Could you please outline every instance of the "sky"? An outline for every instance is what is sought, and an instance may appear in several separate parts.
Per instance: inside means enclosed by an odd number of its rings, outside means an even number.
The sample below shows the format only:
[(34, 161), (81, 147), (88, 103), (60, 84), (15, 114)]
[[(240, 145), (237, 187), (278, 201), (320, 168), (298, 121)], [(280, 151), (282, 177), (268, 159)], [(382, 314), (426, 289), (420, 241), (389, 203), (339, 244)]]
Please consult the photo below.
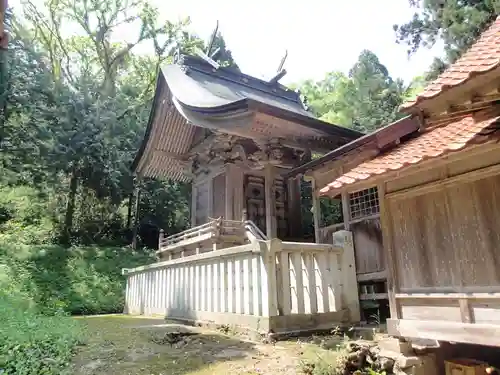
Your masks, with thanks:
[(431, 63), (434, 56), (442, 54), (442, 45), (435, 46), (432, 50), (422, 49), (415, 55), (408, 59), (405, 45), (397, 45), (393, 25), (407, 21), (413, 16), (414, 9), (410, 8), (408, 0), (260, 0), (242, 1), (218, 0), (180, 0), (171, 1), (153, 0), (163, 16), (172, 19), (180, 17), (190, 16), (192, 23), (191, 29), (203, 38), (207, 40), (219, 19), (219, 27), (234, 58), (244, 73), (260, 77), (272, 77), (287, 49), (288, 55), (285, 66), (288, 73), (281, 83), (298, 82), (309, 78), (320, 79), (329, 71), (348, 71), (364, 48), (376, 53), (380, 60), (388, 69), (393, 78), (403, 78), (407, 83), (415, 76), (423, 73)]
[[(442, 45), (438, 44), (432, 50), (422, 48), (408, 59), (406, 46), (397, 44), (392, 25), (409, 20), (414, 12), (407, 0), (255, 0), (248, 1), (214, 0), (149, 0), (160, 9), (160, 18), (174, 20), (190, 16), (191, 22), (190, 30), (208, 41), (218, 19), (219, 28), (233, 57), (244, 73), (263, 78), (269, 78), (274, 75), (286, 50), (289, 54), (284, 66), (288, 73), (281, 81), (285, 84), (299, 82), (306, 79), (320, 80), (329, 71), (342, 71), (347, 73), (364, 48), (374, 52), (388, 69), (393, 78), (403, 78), (408, 84), (413, 77), (423, 73), (431, 63), (434, 56), (442, 55)], [(135, 40), (138, 30), (133, 27), (124, 27), (113, 38), (117, 40)], [(10, 4), (19, 9), (20, 0), (10, 0)], [(43, 0), (33, 0), (34, 3), (43, 3)], [(140, 49), (148, 47), (138, 46), (140, 54)]]

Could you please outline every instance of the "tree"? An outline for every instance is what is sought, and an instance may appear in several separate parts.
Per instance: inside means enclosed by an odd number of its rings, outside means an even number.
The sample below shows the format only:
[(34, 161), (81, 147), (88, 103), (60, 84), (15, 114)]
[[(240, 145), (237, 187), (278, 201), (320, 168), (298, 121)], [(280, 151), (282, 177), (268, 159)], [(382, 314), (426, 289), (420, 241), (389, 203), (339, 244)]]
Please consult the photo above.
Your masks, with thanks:
[(381, 64), (377, 56), (370, 51), (365, 50), (360, 55), (357, 61), (350, 71), (348, 76), (339, 72), (328, 73), (324, 80), (318, 82), (306, 81), (301, 87), (301, 91), (307, 99), (307, 104), (315, 115), (326, 121), (364, 132), (370, 132), (397, 119), (399, 115), (398, 109), (402, 101), (405, 89), (401, 80), (392, 80), (385, 66)]
[(216, 56), (216, 60), (224, 67), (230, 67), (235, 70), (240, 71), (240, 70), (233, 57), (231, 51), (227, 48), (226, 43), (221, 33), (219, 31), (215, 36), (212, 48), (212, 53), (218, 49), (218, 52)]
[(411, 20), (400, 25), (394, 25), (398, 43), (405, 43), (408, 47), (408, 54), (413, 53), (423, 46), (428, 47), (433, 46), (440, 38), (444, 43), (446, 56), (444, 61), (435, 61), (429, 72), (428, 77), (433, 78), (443, 70), (447, 64), (452, 63), (467, 49), (498, 15), (500, 11), (500, 0), (410, 0), (410, 5), (415, 8), (415, 12)]
[[(118, 239), (126, 228), (127, 206), (133, 187), (130, 166), (144, 134), (151, 104), (158, 66), (171, 58), (178, 46), (185, 53), (203, 42), (185, 31), (188, 19), (176, 24), (168, 23), (158, 26), (155, 10), (145, 1), (73, 2), (50, 0), (46, 9), (37, 8), (27, 1), (25, 9), (25, 23), (17, 19), (12, 30), (13, 40), (9, 53), (10, 81), (0, 163), (0, 184), (12, 186), (30, 185), (44, 192), (52, 208), (51, 219), (55, 219), (64, 243), (73, 240), (88, 242)], [(166, 182), (146, 183), (143, 198), (154, 194), (155, 200), (142, 200), (142, 211), (158, 211), (158, 225), (166, 225), (167, 232), (181, 229), (187, 223), (179, 218), (187, 211), (188, 193), (183, 185)], [(110, 38), (113, 28), (127, 22), (139, 24), (137, 43), (115, 43)], [(148, 41), (154, 53), (147, 55), (134, 55), (133, 46)], [(75, 29), (80, 27), (80, 33), (66, 38), (62, 31), (71, 27)], [(148, 204), (159, 204), (149, 208)]]

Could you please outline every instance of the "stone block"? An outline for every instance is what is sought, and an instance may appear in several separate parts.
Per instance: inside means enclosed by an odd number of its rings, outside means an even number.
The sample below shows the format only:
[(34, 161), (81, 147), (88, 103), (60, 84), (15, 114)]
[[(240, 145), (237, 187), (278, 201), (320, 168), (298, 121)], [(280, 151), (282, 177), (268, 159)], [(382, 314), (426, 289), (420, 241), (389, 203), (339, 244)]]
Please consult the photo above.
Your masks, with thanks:
[(424, 357), (414, 356), (408, 356), (400, 355), (400, 356), (396, 358), (396, 364), (399, 368), (404, 369), (411, 367), (418, 366), (422, 364), (423, 360)]
[(378, 342), (378, 346), (380, 347), (381, 351), (385, 351), (390, 352), (399, 353), (406, 356), (414, 354), (411, 343), (400, 340), (400, 339), (390, 337), (382, 339)]
[(439, 371), (435, 355), (433, 354), (429, 354), (424, 356), (420, 357), (419, 356), (420, 360), (418, 364), (408, 367), (403, 369), (399, 368), (394, 372), (397, 375), (439, 375)]

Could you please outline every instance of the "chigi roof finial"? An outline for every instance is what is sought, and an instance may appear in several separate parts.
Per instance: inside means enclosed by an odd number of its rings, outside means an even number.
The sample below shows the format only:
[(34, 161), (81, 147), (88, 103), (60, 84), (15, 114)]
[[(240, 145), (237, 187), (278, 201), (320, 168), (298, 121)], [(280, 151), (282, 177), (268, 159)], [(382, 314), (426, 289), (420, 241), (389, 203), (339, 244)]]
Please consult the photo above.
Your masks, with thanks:
[(204, 60), (211, 65), (214, 69), (219, 69), (220, 65), (220, 64), (215, 61), (220, 51), (220, 48), (217, 48), (211, 55), (211, 52), (215, 39), (217, 35), (219, 25), (219, 21), (217, 21), (216, 26), (212, 34), (212, 35), (205, 52), (204, 52), (198, 48), (195, 48), (195, 53)]
[(271, 78), (269, 82), (272, 83), (276, 83), (286, 75), (287, 73), (286, 69), (283, 69), (284, 64), (288, 55), (288, 51), (286, 49), (285, 53), (284, 57), (283, 57), (277, 70), (277, 74), (272, 78)]

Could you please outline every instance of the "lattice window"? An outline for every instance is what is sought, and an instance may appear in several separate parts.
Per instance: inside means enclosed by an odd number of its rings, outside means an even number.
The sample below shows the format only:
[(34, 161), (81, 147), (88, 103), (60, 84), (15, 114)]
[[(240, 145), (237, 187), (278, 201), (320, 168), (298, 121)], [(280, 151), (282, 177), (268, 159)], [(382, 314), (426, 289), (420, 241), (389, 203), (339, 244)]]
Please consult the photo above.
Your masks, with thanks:
[(376, 186), (368, 189), (352, 193), (349, 194), (349, 198), (350, 214), (351, 220), (360, 218), (376, 214), (380, 212), (379, 205), (378, 192)]

